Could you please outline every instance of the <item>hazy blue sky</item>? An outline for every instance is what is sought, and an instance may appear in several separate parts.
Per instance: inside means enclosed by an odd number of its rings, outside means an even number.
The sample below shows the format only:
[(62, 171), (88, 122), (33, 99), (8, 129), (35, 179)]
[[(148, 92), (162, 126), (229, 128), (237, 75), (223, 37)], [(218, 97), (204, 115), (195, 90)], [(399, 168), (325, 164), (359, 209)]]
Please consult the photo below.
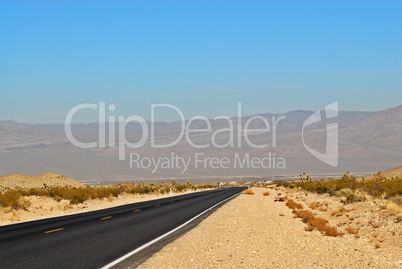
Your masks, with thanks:
[[(68, 109), (80, 103), (105, 101), (117, 105), (114, 115), (135, 115), (150, 116), (150, 103), (171, 103), (181, 108), (187, 117), (199, 114), (209, 117), (220, 115), (236, 116), (237, 101), (243, 102), (243, 115), (303, 109), (316, 110), (338, 99), (341, 110), (380, 110), (402, 104), (402, 1), (322, 1), (0, 1), (0, 119), (31, 123), (63, 122)], [(96, 120), (94, 112), (76, 119), (85, 122)], [(165, 112), (158, 120), (176, 120)]]

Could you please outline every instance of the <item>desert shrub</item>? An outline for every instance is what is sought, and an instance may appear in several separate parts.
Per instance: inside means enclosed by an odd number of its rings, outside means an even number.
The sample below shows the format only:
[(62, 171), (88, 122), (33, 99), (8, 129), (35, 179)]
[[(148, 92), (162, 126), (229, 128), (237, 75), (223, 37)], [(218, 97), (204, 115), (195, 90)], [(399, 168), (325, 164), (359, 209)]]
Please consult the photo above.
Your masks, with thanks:
[(358, 180), (353, 176), (346, 172), (341, 178), (335, 179), (325, 179), (308, 181), (288, 182), (280, 182), (276, 183), (277, 186), (292, 187), (292, 188), (296, 187), (310, 192), (314, 192), (320, 194), (327, 193), (333, 196), (335, 195), (339, 196), (338, 192), (344, 190), (351, 190), (344, 196), (346, 198), (342, 201), (346, 204), (362, 200), (362, 197), (356, 194), (356, 191), (360, 191), (375, 197), (388, 198), (402, 196), (402, 178), (394, 177), (388, 178), (377, 174), (373, 179), (367, 180), (364, 179)]
[(55, 187), (49, 186), (45, 184), (42, 188), (38, 188), (22, 189), (18, 188), (5, 190), (4, 192), (0, 192), (0, 206), (4, 208), (9, 207), (16, 209), (25, 208), (29, 207), (29, 201), (22, 199), (22, 197), (29, 196), (38, 196), (49, 197), (59, 202), (64, 199), (69, 200), (71, 204), (79, 204), (84, 202), (89, 199), (100, 199), (114, 197), (118, 197), (121, 193), (137, 194), (166, 193), (170, 191), (170, 187), (172, 186), (172, 190), (176, 192), (182, 192), (188, 189), (196, 190), (199, 189), (207, 189), (217, 188), (217, 184), (205, 184), (195, 185), (190, 181), (184, 184), (177, 183), (173, 181), (172, 185), (164, 182), (157, 184), (145, 184), (142, 182), (136, 185), (133, 182), (117, 183), (112, 186), (107, 186), (97, 187), (91, 186), (81, 187), (61, 186)]
[(243, 194), (248, 195), (254, 195), (254, 191), (250, 189), (246, 189), (248, 190), (244, 190), (243, 193)]
[(181, 184), (174, 181), (172, 181), (172, 186), (174, 191), (180, 193), (186, 190), (188, 186), (189, 185), (183, 184)]
[(338, 236), (342, 235), (342, 234), (338, 232), (337, 228), (329, 225), (327, 220), (324, 219), (319, 217), (315, 217), (313, 213), (311, 211), (302, 209), (298, 210), (294, 209), (293, 212), (297, 218), (301, 218), (303, 222), (307, 224), (308, 225), (305, 230), (308, 231), (312, 231), (315, 229), (319, 231), (323, 234), (327, 236)]
[(318, 217), (311, 217), (307, 222), (307, 224), (315, 228), (320, 231), (324, 229), (323, 227), (327, 225), (328, 223), (329, 222), (325, 219)]
[(0, 193), (0, 206), (5, 207), (10, 207), (14, 209), (19, 209), (20, 207), (19, 201), (21, 197), (21, 193), (17, 190), (11, 190), (5, 193)]
[(266, 191), (262, 194), (265, 196), (269, 196), (271, 194), (267, 191)]
[(169, 193), (170, 189), (170, 185), (169, 184), (165, 182), (161, 182), (161, 184), (160, 182), (158, 186), (157, 190), (158, 188), (158, 193), (161, 194)]
[(216, 184), (206, 183), (202, 183), (204, 184), (200, 184), (196, 185), (196, 186), (198, 190), (209, 189), (213, 189), (218, 188), (218, 185)]
[(397, 178), (389, 179), (382, 176), (376, 176), (374, 179), (370, 180), (365, 180), (361, 188), (366, 192), (371, 195), (376, 197), (380, 197), (384, 196), (384, 198), (386, 198), (398, 196), (402, 195), (402, 180), (401, 178)]
[(292, 187), (290, 186), (295, 186), (291, 183), (286, 181), (278, 181), (276, 184), (276, 186), (282, 186), (288, 188)]
[(342, 236), (342, 233), (339, 232), (336, 227), (328, 226), (330, 225), (326, 225), (319, 229), (321, 230), (318, 230), (327, 236), (331, 236), (335, 237), (338, 236)]
[(291, 209), (303, 209), (303, 205), (300, 205), (302, 204), (296, 202), (291, 199), (290, 199), (286, 202), (286, 206), (287, 206)]
[(308, 223), (309, 220), (313, 218), (314, 218), (314, 214), (311, 211), (307, 210), (295, 210), (293, 211), (297, 218), (301, 218), (304, 223)]
[(22, 192), (18, 190), (9, 190), (8, 192), (4, 193), (0, 193), (0, 206), (4, 208), (8, 207), (12, 209), (27, 209), (31, 204), (31, 202), (23, 197)]
[(402, 205), (394, 202), (389, 202), (387, 203), (385, 208), (389, 211), (394, 214), (401, 215), (402, 215)]

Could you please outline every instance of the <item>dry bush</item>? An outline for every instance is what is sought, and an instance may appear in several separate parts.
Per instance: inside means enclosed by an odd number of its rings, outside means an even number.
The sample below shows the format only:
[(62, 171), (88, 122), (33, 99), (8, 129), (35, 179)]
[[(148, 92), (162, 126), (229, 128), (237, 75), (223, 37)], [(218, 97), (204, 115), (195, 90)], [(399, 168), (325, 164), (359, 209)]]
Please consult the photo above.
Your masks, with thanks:
[(402, 213), (402, 205), (398, 204), (394, 202), (391, 202), (387, 203), (385, 208), (392, 213), (397, 215), (401, 215)]
[(328, 225), (328, 221), (322, 218), (316, 217), (312, 217), (314, 218), (309, 219), (308, 224), (309, 226), (313, 227), (322, 233), (327, 236), (334, 236), (334, 237), (342, 235), (343, 234), (339, 233), (336, 227), (331, 227), (333, 226)]
[(291, 209), (303, 209), (303, 205), (300, 205), (302, 204), (296, 202), (291, 199), (290, 199), (286, 202), (286, 206), (287, 206)]
[(310, 231), (310, 232), (314, 230), (314, 227), (309, 225), (308, 224), (305, 228), (305, 231)]
[(254, 195), (254, 191), (250, 189), (246, 189), (248, 190), (244, 190), (243, 193), (243, 194), (248, 195)]
[(297, 218), (301, 218), (304, 223), (308, 223), (309, 220), (313, 218), (314, 218), (314, 215), (311, 211), (307, 210), (296, 210), (292, 211), (294, 212)]
[(19, 190), (9, 190), (9, 191), (4, 193), (0, 193), (0, 206), (4, 208), (9, 207), (10, 207), (13, 209), (19, 209), (20, 207), (19, 201), (21, 197), (21, 194)]
[(295, 217), (301, 218), (304, 223), (308, 224), (308, 226), (304, 229), (307, 231), (311, 231), (315, 229), (327, 236), (341, 236), (342, 234), (338, 232), (337, 228), (328, 225), (328, 221), (324, 219), (319, 217), (315, 217), (313, 213), (311, 211), (307, 210), (293, 210), (293, 213), (297, 216)]
[(29, 201), (20, 198), (27, 196), (36, 196), (49, 197), (59, 202), (64, 199), (70, 201), (70, 204), (80, 204), (89, 199), (99, 199), (115, 197), (123, 193), (136, 194), (149, 194), (153, 193), (157, 194), (166, 193), (170, 190), (170, 186), (176, 192), (182, 192), (189, 189), (193, 190), (202, 189), (207, 189), (216, 188), (217, 184), (208, 184), (194, 185), (190, 180), (186, 183), (177, 183), (174, 181), (170, 184), (162, 182), (157, 185), (155, 184), (148, 184), (140, 183), (136, 185), (131, 182), (117, 183), (112, 186), (94, 187), (93, 186), (79, 187), (63, 186), (51, 187), (44, 184), (43, 188), (20, 189), (12, 189), (4, 192), (0, 192), (0, 207), (10, 207), (13, 209), (27, 209), (30, 205)]
[(347, 195), (344, 195), (345, 199), (344, 202), (345, 204), (364, 200), (369, 195), (376, 197), (388, 198), (393, 197), (397, 197), (402, 195), (402, 178), (396, 177), (385, 177), (379, 174), (375, 175), (374, 179), (366, 180), (358, 180), (353, 176), (345, 172), (344, 176), (338, 179), (330, 179), (316, 180), (301, 182), (303, 181), (295, 182), (276, 182), (277, 186), (282, 186), (290, 188), (299, 188), (311, 192), (315, 192), (319, 194), (326, 193), (330, 194), (332, 196), (338, 192), (342, 192), (342, 190), (348, 190)]
[(269, 196), (271, 194), (267, 191), (266, 191), (262, 194), (265, 196)]
[(327, 236), (331, 236), (335, 237), (338, 236), (342, 236), (342, 233), (339, 233), (336, 227), (332, 227), (332, 226), (327, 225), (323, 227), (322, 226), (322, 230), (319, 230)]
[(329, 222), (325, 219), (318, 217), (312, 217), (314, 218), (310, 218), (307, 223), (312, 226), (316, 228), (317, 228), (317, 230), (321, 231), (323, 229), (322, 227), (327, 225), (328, 223)]

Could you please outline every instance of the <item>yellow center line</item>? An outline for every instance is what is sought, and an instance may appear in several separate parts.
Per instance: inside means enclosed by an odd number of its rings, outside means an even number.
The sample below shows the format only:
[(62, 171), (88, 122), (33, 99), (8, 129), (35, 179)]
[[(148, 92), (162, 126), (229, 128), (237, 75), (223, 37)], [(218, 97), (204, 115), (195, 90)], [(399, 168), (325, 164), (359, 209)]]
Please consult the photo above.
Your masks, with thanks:
[(46, 234), (47, 234), (59, 231), (64, 230), (64, 228), (58, 228), (56, 229), (50, 230), (43, 232)]
[(104, 220), (112, 218), (112, 216), (108, 216), (101, 218), (101, 220)]
[(142, 209), (138, 209), (134, 210), (134, 212), (140, 212), (141, 210)]

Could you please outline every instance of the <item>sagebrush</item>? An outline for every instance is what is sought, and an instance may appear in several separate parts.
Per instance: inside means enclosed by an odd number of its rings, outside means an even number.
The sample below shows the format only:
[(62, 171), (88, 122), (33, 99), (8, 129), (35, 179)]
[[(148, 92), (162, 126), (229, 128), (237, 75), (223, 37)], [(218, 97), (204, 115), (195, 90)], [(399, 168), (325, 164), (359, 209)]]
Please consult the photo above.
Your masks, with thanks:
[(216, 188), (217, 186), (213, 184), (202, 184), (196, 185), (191, 182), (183, 183), (183, 184), (172, 181), (171, 184), (164, 182), (157, 184), (146, 184), (142, 183), (136, 184), (130, 182), (122, 183), (117, 183), (112, 186), (97, 186), (75, 187), (66, 186), (62, 187), (52, 187), (45, 185), (41, 188), (20, 189), (20, 188), (13, 189), (0, 193), (0, 207), (10, 207), (14, 209), (19, 209), (27, 206), (27, 201), (23, 199), (23, 197), (32, 196), (50, 197), (57, 201), (65, 200), (69, 200), (71, 204), (79, 204), (91, 199), (100, 199), (112, 197), (117, 197), (121, 194), (125, 193), (132, 194), (164, 194), (170, 191), (178, 193), (188, 190), (198, 190)]

